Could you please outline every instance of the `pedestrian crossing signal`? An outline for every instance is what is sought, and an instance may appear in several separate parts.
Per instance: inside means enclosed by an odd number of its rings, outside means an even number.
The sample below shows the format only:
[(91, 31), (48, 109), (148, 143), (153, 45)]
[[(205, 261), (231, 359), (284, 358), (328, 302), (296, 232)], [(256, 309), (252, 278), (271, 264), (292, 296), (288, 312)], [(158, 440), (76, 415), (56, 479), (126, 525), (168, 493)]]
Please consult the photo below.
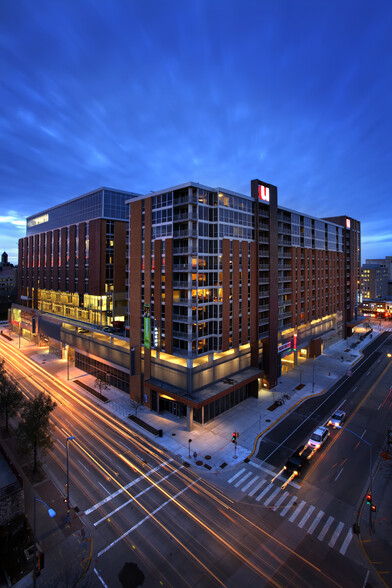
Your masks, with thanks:
[(376, 505), (372, 504), (371, 507), (371, 509), (374, 513), (376, 510)]

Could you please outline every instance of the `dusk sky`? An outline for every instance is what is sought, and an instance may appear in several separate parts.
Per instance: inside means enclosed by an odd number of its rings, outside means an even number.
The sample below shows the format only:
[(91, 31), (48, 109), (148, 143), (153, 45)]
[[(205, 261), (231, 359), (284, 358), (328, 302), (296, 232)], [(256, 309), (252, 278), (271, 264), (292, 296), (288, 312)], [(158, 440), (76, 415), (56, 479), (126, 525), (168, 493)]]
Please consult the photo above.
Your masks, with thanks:
[(2, 0), (0, 4), (0, 250), (8, 252), (10, 261), (17, 263), (17, 242), (25, 233), (25, 217), (102, 186), (145, 193), (192, 181), (250, 194), (250, 181), (255, 177), (278, 186), (278, 204), (316, 216), (348, 215), (362, 221), (362, 258), (392, 256), (392, 0), (65, 0)]

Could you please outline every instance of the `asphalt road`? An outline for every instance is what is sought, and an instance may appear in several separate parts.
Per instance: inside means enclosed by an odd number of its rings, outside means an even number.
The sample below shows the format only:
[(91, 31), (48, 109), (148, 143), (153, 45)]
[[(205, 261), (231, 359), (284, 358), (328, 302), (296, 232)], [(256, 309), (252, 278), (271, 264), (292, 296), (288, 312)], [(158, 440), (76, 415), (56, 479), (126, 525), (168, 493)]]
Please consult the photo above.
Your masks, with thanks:
[(364, 349), (364, 358), (352, 369), (352, 376), (345, 376), (331, 387), (326, 393), (306, 401), (293, 411), (280, 423), (264, 436), (260, 443), (257, 454), (257, 458), (279, 468), (283, 466), (289, 455), (302, 445), (306, 443), (312, 432), (317, 426), (324, 423), (345, 398), (349, 398), (358, 403), (365, 390), (370, 388), (376, 377), (377, 371), (382, 363), (378, 364), (377, 360), (381, 357), (386, 358), (386, 353), (389, 348), (392, 337), (391, 333), (383, 333)]
[[(9, 369), (28, 397), (42, 390), (50, 393), (58, 405), (53, 414), (55, 429), (55, 449), (46, 459), (45, 470), (60, 492), (65, 493), (66, 438), (74, 434), (76, 439), (68, 443), (70, 466), (70, 500), (73, 507), (77, 507), (86, 528), (93, 538), (93, 563), (89, 577), (92, 585), (114, 587), (124, 586), (120, 574), (128, 576), (135, 572), (134, 564), (144, 577), (143, 586), (285, 586), (289, 587), (320, 586), (359, 586), (357, 580), (363, 576), (361, 568), (356, 573), (352, 560), (346, 560), (353, 582), (332, 579), (320, 545), (313, 546), (310, 538), (284, 530), (287, 523), (277, 519), (276, 513), (265, 512), (259, 517), (246, 505), (236, 504), (175, 459), (76, 392), (65, 383), (55, 378), (15, 349), (1, 343), (0, 348)], [(342, 557), (335, 553), (332, 557)]]

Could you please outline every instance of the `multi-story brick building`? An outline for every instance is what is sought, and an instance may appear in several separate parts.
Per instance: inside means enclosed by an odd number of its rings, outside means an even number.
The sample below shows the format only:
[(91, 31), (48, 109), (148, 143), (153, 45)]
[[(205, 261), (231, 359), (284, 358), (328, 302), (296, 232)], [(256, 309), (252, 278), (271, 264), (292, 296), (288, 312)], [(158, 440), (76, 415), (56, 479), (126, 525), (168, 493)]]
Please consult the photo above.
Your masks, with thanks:
[[(349, 335), (358, 300), (360, 257), (360, 223), (349, 218), (320, 219), (278, 206), (276, 187), (254, 179), (251, 183), (251, 197), (228, 190), (189, 183), (145, 195), (128, 194), (129, 236), (126, 240), (126, 215), (117, 220), (114, 215), (97, 214), (81, 219), (78, 228), (76, 218), (53, 217), (52, 209), (28, 219), (28, 235), (20, 244), (20, 292), (23, 299), (40, 313), (40, 320), (53, 321), (53, 316), (64, 317), (57, 336), (62, 343), (75, 350), (75, 362), (86, 370), (103, 369), (113, 375), (117, 367), (121, 372), (122, 388), (126, 389), (124, 375), (128, 369), (131, 397), (160, 412), (166, 410), (181, 416), (187, 414), (190, 427), (193, 419), (205, 422), (250, 396), (257, 396), (261, 387), (274, 388), (281, 370), (322, 352), (322, 347), (337, 337)], [(124, 287), (129, 305), (129, 315), (121, 314), (129, 326), (129, 338), (104, 334), (101, 328), (117, 315), (108, 301)], [(60, 205), (66, 207), (85, 197)], [(112, 258), (109, 252), (111, 240), (114, 248)], [(81, 329), (81, 321), (90, 326)], [(109, 279), (111, 264), (114, 276)]]

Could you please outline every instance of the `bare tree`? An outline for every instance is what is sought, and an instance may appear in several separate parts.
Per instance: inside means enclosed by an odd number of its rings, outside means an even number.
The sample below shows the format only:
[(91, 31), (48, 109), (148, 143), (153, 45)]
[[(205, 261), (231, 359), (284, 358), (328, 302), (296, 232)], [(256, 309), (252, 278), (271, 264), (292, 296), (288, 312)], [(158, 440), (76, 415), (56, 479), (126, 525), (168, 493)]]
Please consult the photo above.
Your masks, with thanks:
[(18, 434), (22, 450), (26, 453), (32, 452), (34, 460), (33, 472), (37, 472), (37, 465), (38, 451), (44, 454), (53, 448), (52, 430), (53, 426), (50, 422), (50, 415), (53, 410), (57, 406), (50, 396), (42, 392), (38, 396), (33, 399), (26, 402), (22, 410), (21, 421), (18, 428)]

